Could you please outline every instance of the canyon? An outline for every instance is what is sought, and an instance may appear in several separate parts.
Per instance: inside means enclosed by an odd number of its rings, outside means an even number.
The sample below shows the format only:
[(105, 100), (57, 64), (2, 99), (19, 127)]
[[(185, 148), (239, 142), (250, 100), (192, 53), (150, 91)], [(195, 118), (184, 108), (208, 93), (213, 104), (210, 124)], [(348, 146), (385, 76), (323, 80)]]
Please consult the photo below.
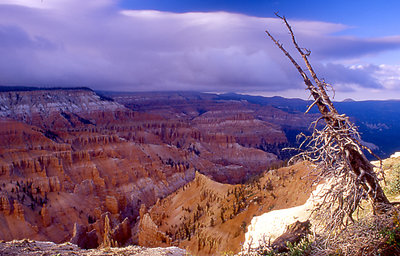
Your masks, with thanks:
[[(309, 125), (319, 114), (304, 115), (297, 100), (276, 104), (277, 99), (256, 99), (243, 96), (187, 92), (120, 93), (112, 92), (96, 92), (87, 88), (6, 88), (0, 92), (0, 239), (7, 241), (27, 238), (35, 240), (62, 243), (70, 241), (85, 249), (107, 246), (115, 247), (136, 244), (148, 247), (177, 246), (195, 254), (208, 255), (239, 251), (245, 239), (245, 232), (253, 217), (268, 212), (304, 204), (312, 191), (311, 180), (303, 178), (312, 166), (306, 162), (279, 169), (294, 152), (282, 148), (298, 146), (295, 136), (300, 132), (307, 133)], [(370, 129), (387, 128), (368, 122)]]
[(99, 95), (87, 88), (71, 89), (8, 91), (0, 92), (0, 156), (0, 237), (4, 240), (29, 238), (59, 243), (74, 240), (89, 240), (79, 245), (84, 249), (106, 243), (119, 246), (139, 242), (138, 232), (141, 207), (149, 207), (156, 204), (158, 200), (171, 194), (195, 178), (197, 172), (220, 182), (233, 184), (241, 183), (273, 166), (282, 163), (278, 155), (273, 153), (277, 151), (279, 146), (287, 144), (286, 136), (279, 126), (255, 117), (254, 111), (249, 111), (241, 102), (229, 101), (198, 104), (210, 109), (191, 109), (196, 104), (186, 104), (188, 116), (171, 118), (171, 111), (139, 111), (128, 108), (130, 102), (135, 102), (133, 97), (125, 98), (125, 104), (117, 97), (113, 100)]

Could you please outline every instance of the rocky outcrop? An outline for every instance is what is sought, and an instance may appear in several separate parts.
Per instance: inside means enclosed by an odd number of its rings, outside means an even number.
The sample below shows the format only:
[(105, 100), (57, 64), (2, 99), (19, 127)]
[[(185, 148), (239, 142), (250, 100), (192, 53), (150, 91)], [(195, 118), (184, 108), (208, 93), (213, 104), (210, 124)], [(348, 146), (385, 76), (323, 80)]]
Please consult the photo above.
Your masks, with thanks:
[(43, 226), (43, 227), (47, 227), (51, 225), (52, 221), (51, 217), (49, 213), (49, 211), (46, 205), (47, 204), (44, 204), (40, 212), (42, 218)]
[(120, 223), (108, 212), (107, 212), (101, 216), (100, 221), (96, 222), (95, 225), (91, 225), (98, 234), (100, 234), (100, 239), (101, 247), (107, 248), (108, 247), (116, 247), (125, 246), (132, 243), (133, 239), (132, 238), (132, 229), (129, 218), (127, 217)]
[(158, 227), (154, 222), (151, 217), (149, 213), (144, 210), (143, 204), (140, 213), (140, 217), (139, 228), (138, 233), (139, 245), (146, 247), (150, 247), (161, 246), (171, 245), (171, 238), (165, 234), (166, 233), (160, 231)]
[(105, 203), (105, 205), (108, 211), (113, 214), (117, 214), (119, 211), (118, 203), (117, 199), (113, 196), (106, 196)]
[(13, 209), (14, 207), (13, 214), (18, 220), (25, 221), (25, 212), (22, 205), (18, 201), (14, 201), (13, 207)]
[(8, 197), (8, 196), (3, 195), (1, 196), (0, 197), (0, 209), (1, 213), (5, 215), (9, 215), (11, 213), (12, 207), (11, 203)]
[(102, 244), (101, 244), (103, 248), (116, 247), (117, 245), (112, 236), (111, 232), (111, 228), (110, 219), (108, 214), (106, 214), (104, 220), (104, 232), (102, 242)]
[(274, 240), (271, 246), (273, 250), (279, 253), (287, 252), (289, 251), (288, 244), (288, 243), (293, 244), (291, 245), (296, 244), (300, 242), (302, 238), (306, 237), (306, 235), (310, 233), (310, 227), (311, 225), (309, 220), (307, 220), (303, 222), (298, 221), (288, 226), (286, 231), (284, 233)]
[(95, 185), (92, 179), (85, 179), (87, 180), (83, 180), (80, 184), (76, 184), (74, 188), (74, 194), (79, 194), (83, 196), (87, 196), (91, 194), (95, 191)]
[(8, 242), (0, 242), (0, 254), (3, 255), (15, 256), (24, 255), (30, 256), (39, 255), (53, 255), (74, 256), (78, 255), (85, 256), (95, 256), (102, 255), (107, 256), (120, 255), (143, 256), (162, 256), (166, 255), (173, 256), (184, 256), (188, 253), (183, 249), (175, 247), (161, 248), (147, 248), (136, 246), (130, 246), (122, 248), (87, 249), (81, 249), (76, 245), (69, 243), (57, 244), (50, 242), (36, 241), (24, 239), (25, 240), (16, 240)]
[[(68, 241), (72, 235), (74, 223), (80, 223), (93, 226), (104, 212), (111, 212), (110, 219), (120, 245), (125, 244), (130, 238), (130, 222), (134, 222), (139, 213), (140, 201), (152, 205), (160, 197), (165, 196), (191, 180), (194, 174), (194, 168), (185, 163), (185, 153), (166, 145), (160, 145), (155, 148), (129, 141), (116, 139), (117, 135), (104, 128), (84, 130), (78, 129), (73, 132), (57, 131), (57, 137), (60, 142), (54, 141), (43, 135), (42, 129), (13, 121), (2, 121), (8, 125), (0, 126), (0, 141), (6, 141), (0, 148), (1, 153), (0, 162), (1, 173), (0, 190), (0, 210), (4, 214), (0, 216), (0, 232), (7, 235), (0, 239), (20, 238), (20, 232), (13, 232), (13, 225), (7, 225), (6, 215), (15, 221), (31, 223), (42, 231), (39, 238), (60, 242)], [(15, 140), (19, 142), (13, 147), (12, 141), (8, 137), (11, 132), (15, 138), (36, 138), (35, 146), (23, 144), (23, 139)], [(81, 137), (89, 133), (89, 140), (70, 139), (76, 136)], [(102, 227), (95, 230), (98, 236), (103, 236)], [(73, 144), (66, 144), (68, 137)], [(57, 147), (60, 143), (67, 146)], [(165, 159), (170, 159), (168, 165)], [(104, 139), (109, 135), (111, 139)]]
[(128, 218), (126, 218), (114, 228), (111, 233), (113, 240), (118, 242), (118, 245), (122, 246), (128, 244), (126, 243), (132, 239), (131, 227)]
[[(293, 207), (289, 207), (282, 209), (271, 211), (255, 217), (252, 219), (245, 236), (244, 251), (245, 251), (249, 248), (258, 248), (264, 241), (268, 241), (270, 239), (273, 241), (284, 234), (291, 225), (297, 221), (302, 222), (300, 223), (307, 222), (310, 218), (311, 212), (318, 204), (323, 203), (323, 199), (322, 195), (330, 188), (329, 181), (316, 186), (305, 203), (301, 205)], [(283, 236), (283, 238), (278, 240), (277, 244), (282, 242), (282, 239), (287, 236)], [(314, 225), (314, 229), (318, 229), (318, 226)], [(277, 248), (284, 248), (277, 245)], [(295, 228), (291, 231), (297, 230)]]
[(89, 232), (88, 231), (86, 226), (78, 225), (80, 224), (75, 223), (73, 233), (70, 242), (77, 245), (80, 248), (84, 249), (88, 249), (97, 248), (99, 244), (98, 243), (98, 238), (96, 233), (96, 229)]
[[(166, 198), (160, 200), (147, 211), (143, 206), (141, 213), (141, 222), (145, 228), (142, 243), (146, 244), (146, 238), (158, 242), (152, 246), (164, 245), (163, 241), (157, 237), (160, 232), (171, 239), (171, 244), (177, 244), (188, 249), (192, 254), (207, 255), (217, 255), (227, 251), (239, 252), (241, 244), (249, 244), (249, 240), (245, 240), (252, 227), (254, 216), (276, 212), (286, 208), (304, 204), (309, 197), (312, 180), (302, 178), (314, 167), (305, 162), (292, 166), (266, 172), (261, 177), (253, 179), (250, 183), (242, 185), (221, 184), (212, 180), (206, 176), (196, 172), (196, 178)], [(274, 229), (273, 223), (266, 222), (259, 226)], [(290, 224), (297, 221), (289, 219)], [(284, 232), (285, 225), (282, 231), (277, 236)]]

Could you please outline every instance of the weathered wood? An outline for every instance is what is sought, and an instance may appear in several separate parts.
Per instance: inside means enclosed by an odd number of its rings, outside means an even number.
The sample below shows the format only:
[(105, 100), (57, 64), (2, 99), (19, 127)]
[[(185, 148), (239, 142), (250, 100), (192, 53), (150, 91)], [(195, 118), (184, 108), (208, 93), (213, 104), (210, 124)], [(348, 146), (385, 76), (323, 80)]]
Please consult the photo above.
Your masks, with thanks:
[(306, 86), (314, 100), (312, 106), (317, 106), (319, 111), (322, 115), (321, 119), (325, 121), (325, 128), (319, 131), (314, 127), (313, 134), (308, 137), (308, 141), (301, 144), (308, 146), (311, 150), (299, 154), (305, 159), (315, 162), (323, 169), (319, 175), (320, 179), (318, 181), (325, 179), (337, 179), (333, 183), (333, 188), (324, 195), (324, 203), (329, 205), (325, 207), (328, 212), (325, 216), (333, 218), (332, 223), (332, 227), (337, 227), (338, 222), (345, 223), (344, 218), (352, 219), (352, 214), (358, 206), (361, 199), (367, 194), (372, 204), (374, 212), (378, 214), (386, 212), (391, 208), (391, 204), (385, 195), (379, 183), (379, 180), (372, 166), (363, 153), (357, 129), (349, 120), (349, 118), (338, 113), (325, 89), (327, 85), (324, 81), (319, 79), (308, 59), (311, 52), (300, 47), (297, 42), (293, 31), (286, 18), (276, 14), (284, 23), (290, 34), (294, 46), (303, 59), (308, 71), (311, 75), (311, 79), (286, 49), (273, 36), (268, 30), (266, 32), (269, 37), (291, 62), (300, 74)]

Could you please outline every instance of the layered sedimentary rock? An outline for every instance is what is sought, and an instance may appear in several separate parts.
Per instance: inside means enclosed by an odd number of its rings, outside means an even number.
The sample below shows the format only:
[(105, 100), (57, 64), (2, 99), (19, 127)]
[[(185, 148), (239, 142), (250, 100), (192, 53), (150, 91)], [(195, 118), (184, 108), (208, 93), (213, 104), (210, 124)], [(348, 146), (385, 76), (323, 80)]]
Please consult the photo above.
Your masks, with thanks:
[[(96, 223), (103, 212), (110, 212), (113, 226), (117, 226), (128, 216), (127, 225), (130, 229), (138, 215), (138, 207), (142, 202), (152, 206), (158, 198), (167, 195), (192, 179), (194, 174), (194, 168), (188, 165), (174, 166), (165, 164), (165, 160), (156, 155), (158, 150), (164, 152), (164, 157), (168, 157), (172, 163), (182, 162), (185, 157), (184, 153), (164, 145), (155, 148), (151, 146), (123, 140), (94, 140), (88, 143), (83, 140), (83, 145), (75, 143), (60, 147), (52, 146), (59, 144), (46, 137), (34, 127), (22, 124), (23, 129), (15, 132), (15, 137), (29, 136), (36, 145), (44, 145), (38, 149), (34, 149), (29, 145), (23, 145), (13, 149), (7, 141), (2, 149), (0, 185), (2, 215), (0, 217), (0, 229), (6, 234), (1, 239), (21, 239), (27, 237), (38, 239), (47, 239), (57, 242), (66, 241), (71, 234), (75, 222), (87, 227), (89, 232), (95, 228), (99, 238), (102, 234), (101, 228), (96, 228)], [(9, 223), (26, 221), (39, 228), (39, 232), (32, 237), (29, 231), (9, 232), (14, 227)], [(60, 131), (57, 136), (61, 140), (72, 135)], [(2, 139), (8, 141), (10, 137), (6, 134)], [(92, 133), (93, 138), (100, 135)], [(22, 126), (19, 122), (15, 127)]]
[(69, 127), (83, 126), (102, 120), (95, 117), (98, 115), (102, 116), (106, 113), (115, 115), (119, 111), (124, 111), (120, 104), (106, 100), (102, 100), (98, 95), (89, 89), (66, 90), (60, 89), (58, 90), (16, 91), (0, 92), (0, 117), (23, 121), (23, 122), (47, 128), (59, 128), (63, 129)]
[[(236, 102), (209, 102), (209, 108), (190, 111), (183, 116), (172, 109), (168, 115), (154, 111), (136, 112), (114, 101), (106, 100), (89, 89), (73, 90), (47, 90), (16, 92), (0, 92), (0, 239), (9, 240), (26, 238), (64, 242), (71, 239), (76, 224), (82, 226), (91, 237), (98, 237), (97, 244), (104, 243), (104, 237), (109, 233), (114, 245), (123, 245), (136, 241), (140, 205), (153, 206), (159, 198), (164, 198), (194, 179), (196, 170), (221, 182), (237, 183), (245, 181), (279, 161), (276, 155), (263, 149), (266, 145), (286, 144), (286, 137), (278, 127), (256, 117), (254, 110), (248, 113)], [(224, 115), (218, 108), (225, 108), (227, 103), (233, 109)], [(104, 228), (106, 215), (108, 219), (108, 229)]]
[(233, 140), (243, 146), (255, 148), (272, 153), (283, 159), (287, 157), (290, 152), (286, 151), (282, 151), (282, 148), (293, 145), (296, 141), (296, 135), (300, 132), (307, 132), (310, 123), (318, 118), (318, 115), (312, 114), (306, 115), (301, 111), (289, 108), (279, 109), (270, 105), (262, 103), (261, 104), (251, 103), (244, 99), (233, 100), (226, 97), (213, 94), (190, 92), (161, 92), (157, 93), (140, 93), (110, 94), (115, 100), (131, 109), (141, 113), (156, 114), (171, 120), (180, 120), (191, 127), (198, 129), (197, 139), (206, 140), (210, 137), (212, 140), (219, 139), (231, 141)]

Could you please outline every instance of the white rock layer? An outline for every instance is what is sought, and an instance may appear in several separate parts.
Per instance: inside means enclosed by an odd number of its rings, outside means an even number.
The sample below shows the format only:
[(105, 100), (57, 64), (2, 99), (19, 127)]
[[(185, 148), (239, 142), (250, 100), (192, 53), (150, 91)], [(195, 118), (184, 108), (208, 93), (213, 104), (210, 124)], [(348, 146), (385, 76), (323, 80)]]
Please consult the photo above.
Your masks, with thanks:
[(321, 200), (321, 196), (325, 190), (329, 188), (329, 183), (325, 183), (317, 186), (305, 204), (295, 207), (285, 209), (275, 210), (253, 218), (250, 225), (248, 226), (248, 230), (245, 235), (245, 242), (243, 246), (243, 251), (247, 251), (250, 248), (256, 248), (266, 242), (268, 243), (269, 239), (272, 241), (285, 232), (287, 226), (297, 221), (304, 221), (308, 219), (312, 210)]

